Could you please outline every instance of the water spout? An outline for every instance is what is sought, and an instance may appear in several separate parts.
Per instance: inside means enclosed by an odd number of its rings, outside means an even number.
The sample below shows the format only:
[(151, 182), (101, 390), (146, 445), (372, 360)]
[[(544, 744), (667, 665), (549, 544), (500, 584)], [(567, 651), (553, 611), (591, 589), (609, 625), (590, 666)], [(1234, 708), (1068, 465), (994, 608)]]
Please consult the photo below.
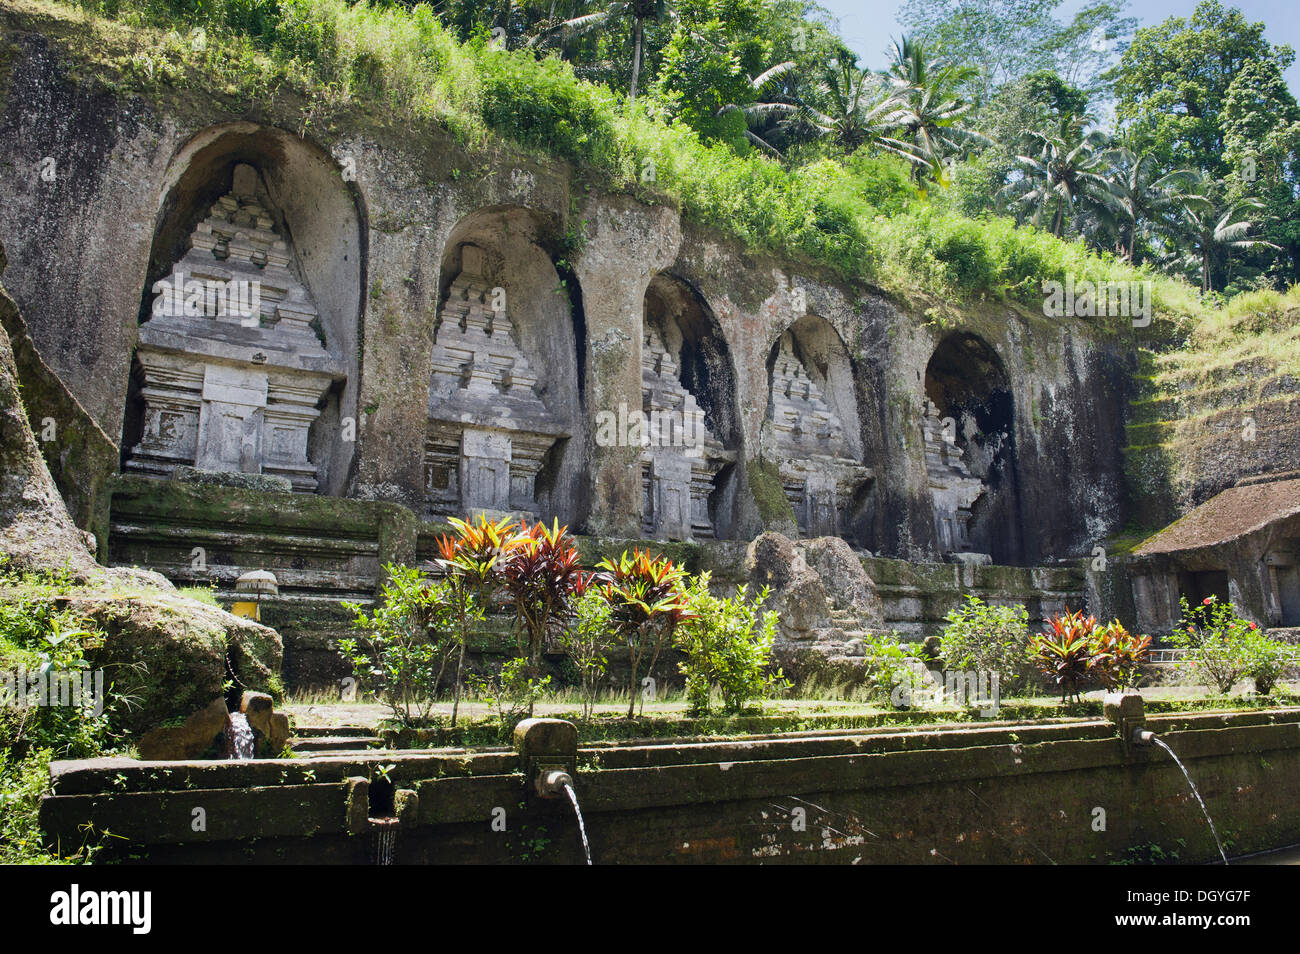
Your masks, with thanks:
[(245, 715), (241, 712), (230, 712), (227, 716), (224, 757), (229, 760), (253, 759), (255, 755), (255, 743), (253, 731)]
[(400, 820), (396, 818), (373, 818), (369, 819), (376, 833), (376, 864), (381, 866), (392, 865), (394, 857), (398, 830), (400, 826)]
[(1156, 745), (1165, 750), (1181, 770), (1192, 792), (1199, 804), (1216, 843), (1224, 865), (1228, 866), (1228, 861), (1216, 829), (1204, 802), (1198, 790), (1180, 759), (1166, 743), (1148, 730), (1139, 730), (1135, 732), (1134, 741), (1138, 742), (1138, 735), (1144, 735), (1148, 737), (1145, 741)]
[(576, 792), (570, 782), (564, 782), (564, 788), (573, 807), (577, 820), (586, 858), (587, 865), (592, 866), (592, 859), (583, 817), (580, 809)]
[(536, 781), (536, 788), (539, 795), (544, 798), (557, 798), (563, 793), (568, 799), (573, 808), (578, 824), (587, 864), (592, 865), (591, 853), (585, 828), (585, 824), (571, 776), (562, 769), (551, 768), (542, 770)]
[(1140, 726), (1133, 731), (1132, 744), (1141, 746), (1152, 745), (1156, 740), (1155, 733)]

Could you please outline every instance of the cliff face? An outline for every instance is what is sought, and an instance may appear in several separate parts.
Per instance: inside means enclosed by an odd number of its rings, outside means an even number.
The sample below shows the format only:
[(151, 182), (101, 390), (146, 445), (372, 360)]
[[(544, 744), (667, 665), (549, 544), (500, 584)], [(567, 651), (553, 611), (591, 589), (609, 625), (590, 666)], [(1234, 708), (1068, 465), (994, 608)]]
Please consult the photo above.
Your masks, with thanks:
[(1296, 330), (1300, 325), (1300, 296), (1294, 291), (1286, 295), (1256, 293), (1203, 325), (1178, 349), (1143, 355), (1127, 433), (1126, 462), (1136, 525), (1155, 530), (1245, 479), (1280, 477), (1300, 472), (1300, 349), (1296, 345)]
[[(83, 579), (98, 572), (86, 540), (73, 522), (43, 460), (24, 407), (14, 354), (6, 328), (15, 326), (19, 320), (17, 306), (0, 285), (0, 553), (6, 553), (16, 568), (65, 567), (75, 577)], [(4, 250), (0, 245), (0, 273), (5, 265)]]
[[(955, 320), (930, 317), (926, 303), (890, 299), (868, 285), (844, 284), (814, 268), (753, 253), (730, 238), (684, 220), (674, 208), (604, 191), (567, 166), (502, 149), (474, 154), (436, 127), (399, 128), (362, 108), (308, 128), (309, 107), (285, 89), (258, 101), (232, 98), (200, 75), (129, 85), (102, 65), (126, 50), (100, 50), (92, 62), (77, 26), (15, 3), (0, 13), (0, 168), (0, 231), (12, 253), (6, 283), (25, 316), (34, 349), (108, 439), (128, 458), (149, 422), (133, 360), (155, 282), (169, 273), (214, 202), (231, 189), (233, 167), (254, 166), (319, 309), (316, 327), (341, 378), (322, 401), (307, 446), (323, 495), (397, 502), (420, 514), (429, 513), (430, 396), (440, 315), (468, 244), (482, 249), (523, 351), (530, 354), (540, 399), (571, 433), (546, 454), (535, 490), (541, 509), (586, 532), (635, 538), (649, 520), (641, 446), (600, 439), (601, 416), (641, 408), (647, 328), (662, 328), (683, 384), (692, 389), (725, 453), (700, 504), (718, 537), (740, 540), (809, 519), (791, 486), (825, 472), (790, 457), (788, 435), (774, 426), (773, 367), (779, 353), (793, 354), (843, 433), (843, 447), (863, 473), (838, 488), (838, 532), (858, 548), (909, 559), (940, 559), (923, 433), (926, 400), (937, 400), (987, 490), (974, 506), (972, 545), (1002, 563), (1030, 564), (1086, 552), (1125, 523), (1121, 446), (1132, 360), (1130, 344), (1100, 335), (1087, 319), (1051, 319), (997, 302), (975, 302)], [(980, 362), (964, 362), (961, 348), (978, 346)]]

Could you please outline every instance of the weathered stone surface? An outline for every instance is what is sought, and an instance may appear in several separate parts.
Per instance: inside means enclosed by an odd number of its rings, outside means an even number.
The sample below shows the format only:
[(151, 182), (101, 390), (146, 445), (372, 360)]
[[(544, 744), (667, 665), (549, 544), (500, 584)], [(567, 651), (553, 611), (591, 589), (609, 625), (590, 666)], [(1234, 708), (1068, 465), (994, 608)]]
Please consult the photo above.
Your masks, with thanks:
[(92, 666), (105, 668), (114, 687), (111, 696), (132, 698), (132, 707), (122, 706), (116, 717), (129, 731), (142, 732), (165, 720), (189, 713), (221, 693), (231, 668), (243, 685), (266, 691), (277, 684), (283, 655), (281, 639), (274, 630), (174, 592), (88, 587), (74, 589), (63, 601), (65, 606), (107, 633), (103, 645), (87, 653)]
[(288, 478), (272, 474), (246, 473), (200, 470), (187, 465), (176, 466), (172, 473), (172, 478), (181, 482), (275, 493), (287, 493), (293, 490), (293, 484)]
[(1142, 632), (1165, 633), (1177, 624), (1181, 615), (1180, 596), (1194, 605), (1211, 596), (1233, 603), (1239, 613), (1265, 627), (1300, 625), (1300, 478), (1271, 481), (1253, 479), (1221, 492), (1136, 547), (1124, 563), (1131, 581), (1137, 626)]
[(97, 576), (99, 572), (79, 530), (71, 518), (38, 448), (21, 396), (18, 372), (6, 327), (12, 324), (18, 310), (4, 287), (0, 285), (0, 312), (11, 316), (10, 321), (0, 322), (0, 552), (7, 554), (15, 567), (65, 567), (77, 578)]
[(270, 714), (269, 725), (269, 751), (270, 757), (279, 757), (288, 744), (292, 734), (292, 728), (288, 715), (280, 712), (274, 712)]
[(137, 751), (140, 758), (149, 761), (166, 761), (202, 758), (214, 746), (217, 736), (225, 730), (227, 722), (227, 708), (223, 698), (216, 698), (210, 704), (191, 715), (180, 726), (161, 726), (146, 731), (137, 743)]
[(254, 732), (260, 734), (262, 738), (267, 739), (271, 738), (271, 724), (273, 709), (273, 700), (270, 694), (246, 690), (242, 694), (240, 704), (240, 710), (245, 716)]
[(845, 541), (835, 536), (795, 541), (776, 533), (764, 533), (755, 539), (746, 553), (747, 578), (755, 588), (766, 586), (770, 589), (767, 607), (778, 614), (780, 637), (774, 647), (779, 656), (792, 649), (814, 648), (831, 655), (861, 656), (860, 652), (848, 645), (865, 631), (884, 625), (882, 604), (860, 558)]
[(577, 731), (573, 724), (565, 720), (546, 718), (530, 718), (522, 721), (515, 727), (513, 738), (516, 751), (522, 756), (572, 755), (577, 749)]

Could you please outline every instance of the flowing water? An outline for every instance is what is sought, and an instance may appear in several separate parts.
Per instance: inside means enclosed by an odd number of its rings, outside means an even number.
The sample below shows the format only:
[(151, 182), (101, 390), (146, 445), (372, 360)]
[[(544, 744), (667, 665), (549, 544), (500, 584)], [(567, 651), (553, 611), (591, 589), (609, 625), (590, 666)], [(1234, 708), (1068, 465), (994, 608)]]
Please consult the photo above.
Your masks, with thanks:
[(583, 817), (579, 805), (578, 799), (575, 791), (571, 784), (565, 784), (565, 789), (574, 810), (578, 823), (587, 863), (588, 866), (592, 865), (591, 855)]
[(230, 712), (227, 717), (225, 759), (253, 759), (255, 754), (253, 731), (245, 715), (240, 712)]
[(371, 818), (369, 820), (376, 830), (376, 865), (393, 865), (398, 829), (401, 822), (396, 818)]
[(1152, 741), (1165, 750), (1180, 768), (1202, 810), (1216, 843), (1224, 865), (1228, 865), (1227, 858), (1213, 822), (1203, 801), (1195, 785), (1182, 762), (1168, 745), (1157, 737), (1152, 736)]

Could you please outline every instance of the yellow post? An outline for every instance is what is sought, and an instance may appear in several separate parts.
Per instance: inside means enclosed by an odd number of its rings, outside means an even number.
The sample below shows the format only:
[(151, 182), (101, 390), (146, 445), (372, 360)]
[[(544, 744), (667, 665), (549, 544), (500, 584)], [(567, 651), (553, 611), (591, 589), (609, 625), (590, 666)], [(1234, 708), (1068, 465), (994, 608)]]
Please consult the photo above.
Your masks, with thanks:
[(235, 602), (231, 609), (231, 613), (236, 616), (251, 619), (260, 623), (260, 604), (256, 602)]

